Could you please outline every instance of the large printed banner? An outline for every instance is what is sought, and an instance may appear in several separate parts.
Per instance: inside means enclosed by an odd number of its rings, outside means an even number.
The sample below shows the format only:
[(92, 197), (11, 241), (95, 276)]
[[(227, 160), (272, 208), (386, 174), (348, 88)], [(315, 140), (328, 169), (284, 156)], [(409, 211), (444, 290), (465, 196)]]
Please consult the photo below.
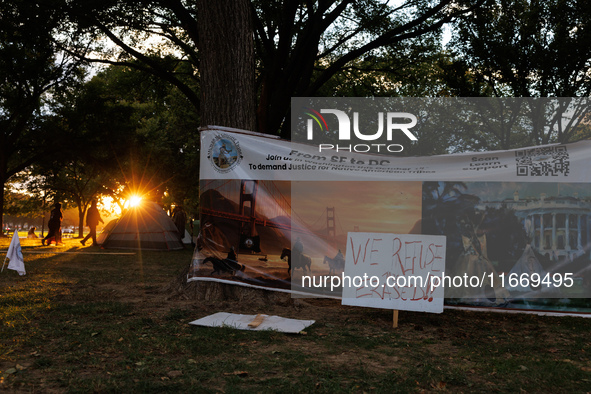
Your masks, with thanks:
[(201, 133), (201, 231), (188, 280), (216, 281), (288, 292), (297, 296), (340, 297), (352, 290), (333, 285), (332, 277), (342, 276), (348, 252), (347, 233), (421, 234), (445, 237), (445, 275), (442, 288), (446, 305), (467, 305), (591, 313), (591, 141), (533, 147), (513, 150), (424, 157), (400, 157), (330, 149), (319, 150), (319, 146), (282, 140), (254, 133), (212, 126)]

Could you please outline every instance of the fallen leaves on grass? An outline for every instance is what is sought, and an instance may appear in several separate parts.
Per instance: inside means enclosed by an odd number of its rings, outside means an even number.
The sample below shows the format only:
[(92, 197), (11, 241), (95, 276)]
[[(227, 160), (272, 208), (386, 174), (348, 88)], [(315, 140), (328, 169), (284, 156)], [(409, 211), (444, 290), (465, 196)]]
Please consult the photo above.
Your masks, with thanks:
[(173, 370), (168, 372), (167, 375), (172, 378), (181, 376), (183, 375), (182, 371), (177, 370)]
[(233, 371), (235, 372), (225, 373), (223, 374), (226, 376), (235, 376), (244, 377), (248, 376), (248, 372), (246, 371)]

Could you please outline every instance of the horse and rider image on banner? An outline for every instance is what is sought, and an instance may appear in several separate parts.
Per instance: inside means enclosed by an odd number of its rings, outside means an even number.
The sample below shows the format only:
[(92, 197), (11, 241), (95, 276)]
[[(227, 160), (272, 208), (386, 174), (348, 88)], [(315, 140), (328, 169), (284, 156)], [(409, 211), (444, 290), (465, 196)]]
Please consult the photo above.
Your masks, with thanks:
[(344, 270), (347, 233), (354, 231), (389, 232), (407, 233), (418, 230), (417, 226), (421, 218), (421, 182), (369, 182), (364, 185), (364, 194), (358, 193), (358, 185), (354, 182), (303, 182), (252, 180), (203, 180), (201, 184), (201, 229), (189, 279), (197, 280), (201, 279), (227, 281), (277, 290), (320, 294), (339, 297), (341, 293), (322, 289), (302, 288), (302, 276), (321, 277), (329, 275), (341, 275)]

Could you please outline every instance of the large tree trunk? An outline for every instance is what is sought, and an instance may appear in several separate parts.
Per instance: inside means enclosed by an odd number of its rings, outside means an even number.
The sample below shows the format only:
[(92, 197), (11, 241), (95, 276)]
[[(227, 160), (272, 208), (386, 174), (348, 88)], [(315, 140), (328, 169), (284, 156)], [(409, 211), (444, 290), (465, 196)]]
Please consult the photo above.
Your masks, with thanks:
[(0, 230), (0, 237), (4, 237), (3, 229), (4, 229), (3, 217), (4, 211), (4, 200), (5, 180), (2, 178), (0, 178)]
[[(211, 125), (225, 126), (254, 131), (256, 125), (254, 52), (253, 33), (249, 0), (198, 0), (199, 44), (200, 64), (199, 68), (201, 89), (201, 127)], [(245, 287), (227, 288), (235, 286), (212, 282), (199, 282), (194, 293), (197, 299), (209, 301), (222, 301), (244, 291)]]
[(86, 208), (86, 204), (83, 208), (81, 205), (78, 205), (79, 224), (78, 225), (78, 238), (84, 238), (84, 218), (87, 210)]
[(225, 126), (251, 130), (255, 130), (255, 95), (254, 46), (250, 4), (248, 0), (198, 0), (199, 44), (200, 64), (199, 68), (201, 89), (201, 126), (214, 125)]

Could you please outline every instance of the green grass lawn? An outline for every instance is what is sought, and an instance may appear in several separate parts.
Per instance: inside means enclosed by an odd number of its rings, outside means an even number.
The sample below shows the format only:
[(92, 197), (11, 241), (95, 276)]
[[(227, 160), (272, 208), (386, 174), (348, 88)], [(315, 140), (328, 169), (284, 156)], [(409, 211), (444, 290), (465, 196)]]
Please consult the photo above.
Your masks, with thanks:
[[(586, 392), (591, 390), (591, 319), (579, 318), (468, 312), (447, 309), (442, 315), (400, 312), (399, 329), (392, 329), (392, 311), (345, 307), (332, 300), (310, 300), (269, 305), (260, 302), (226, 301), (215, 303), (171, 298), (164, 288), (190, 263), (192, 251), (118, 253), (93, 247), (82, 247), (77, 239), (65, 239), (64, 247), (42, 247), (38, 241), (22, 239), (27, 274), (24, 278), (6, 268), (0, 276), (0, 390), (26, 392), (308, 392), (391, 392), (440, 391), (463, 392)], [(265, 313), (317, 321), (302, 335), (289, 335), (272, 332), (246, 332), (223, 328), (191, 327), (188, 322), (219, 311), (254, 314)], [(6, 250), (11, 239), (0, 239), (0, 250)]]

